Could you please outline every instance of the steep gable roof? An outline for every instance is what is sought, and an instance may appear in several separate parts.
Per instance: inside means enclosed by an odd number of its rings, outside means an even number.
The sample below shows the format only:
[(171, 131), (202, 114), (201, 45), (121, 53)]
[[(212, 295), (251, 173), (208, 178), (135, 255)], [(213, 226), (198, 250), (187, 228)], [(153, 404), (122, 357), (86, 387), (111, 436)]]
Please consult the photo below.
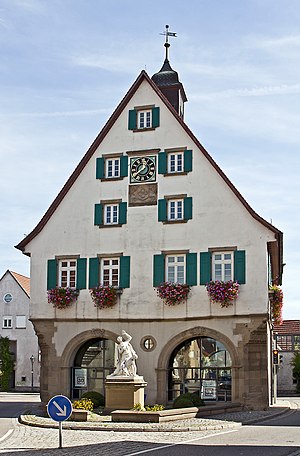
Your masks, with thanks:
[(277, 242), (276, 248), (273, 242), (268, 244), (269, 251), (272, 258), (272, 268), (275, 272), (273, 279), (274, 282), (281, 284), (282, 268), (282, 232), (257, 214), (251, 207), (206, 150), (194, 135), (166, 98), (144, 70), (143, 70), (126, 94), (117, 107), (82, 159), (40, 221), (30, 234), (25, 237), (20, 243), (14, 246), (26, 254), (26, 246), (44, 227), (80, 174), (103, 140), (109, 132), (111, 128), (136, 91), (144, 80), (147, 81), (169, 110), (201, 151), (217, 172), (231, 189), (253, 218), (272, 231), (275, 235)]
[(6, 276), (4, 275), (10, 274), (15, 280), (18, 284), (28, 296), (29, 298), (30, 296), (30, 278), (26, 276), (20, 274), (9, 270), (7, 270), (3, 275), (0, 280), (0, 281)]

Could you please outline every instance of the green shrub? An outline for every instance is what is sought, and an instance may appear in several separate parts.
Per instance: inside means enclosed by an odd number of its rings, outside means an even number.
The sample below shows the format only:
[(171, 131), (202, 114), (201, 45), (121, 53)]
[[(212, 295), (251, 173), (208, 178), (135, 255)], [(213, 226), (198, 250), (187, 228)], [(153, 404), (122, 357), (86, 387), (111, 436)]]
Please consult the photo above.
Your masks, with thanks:
[(79, 399), (81, 400), (76, 400), (72, 402), (73, 409), (80, 409), (84, 410), (93, 411), (94, 406), (92, 400), (84, 398)]
[(204, 404), (203, 400), (199, 397), (197, 393), (184, 393), (176, 398), (173, 403), (173, 408), (195, 407), (199, 407), (204, 405)]
[(94, 404), (94, 408), (96, 408), (100, 406), (104, 406), (105, 405), (105, 401), (104, 397), (101, 393), (94, 391), (89, 391), (91, 392), (87, 392), (82, 395), (82, 398), (90, 399), (93, 403)]

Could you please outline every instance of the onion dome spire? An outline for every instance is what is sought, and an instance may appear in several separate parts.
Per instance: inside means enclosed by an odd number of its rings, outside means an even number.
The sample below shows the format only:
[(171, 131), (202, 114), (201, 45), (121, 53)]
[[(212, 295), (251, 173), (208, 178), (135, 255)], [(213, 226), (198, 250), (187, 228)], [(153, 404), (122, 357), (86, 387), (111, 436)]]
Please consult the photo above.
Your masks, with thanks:
[(183, 119), (183, 110), (184, 104), (187, 100), (187, 98), (182, 84), (179, 80), (178, 73), (172, 69), (169, 60), (169, 47), (170, 49), (169, 37), (177, 37), (176, 33), (169, 31), (169, 25), (166, 25), (165, 32), (160, 34), (165, 36), (165, 41), (164, 45), (165, 49), (165, 59), (162, 67), (159, 72), (155, 73), (152, 77), (153, 82), (155, 83), (175, 109)]

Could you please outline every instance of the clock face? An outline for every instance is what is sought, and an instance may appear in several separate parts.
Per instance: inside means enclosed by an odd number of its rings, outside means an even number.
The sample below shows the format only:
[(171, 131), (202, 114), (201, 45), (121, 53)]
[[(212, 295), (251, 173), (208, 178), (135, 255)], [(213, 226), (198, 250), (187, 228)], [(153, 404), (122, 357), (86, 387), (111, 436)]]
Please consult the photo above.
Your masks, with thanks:
[(155, 155), (150, 157), (146, 157), (132, 158), (130, 165), (130, 182), (135, 183), (152, 182), (156, 180), (156, 159)]

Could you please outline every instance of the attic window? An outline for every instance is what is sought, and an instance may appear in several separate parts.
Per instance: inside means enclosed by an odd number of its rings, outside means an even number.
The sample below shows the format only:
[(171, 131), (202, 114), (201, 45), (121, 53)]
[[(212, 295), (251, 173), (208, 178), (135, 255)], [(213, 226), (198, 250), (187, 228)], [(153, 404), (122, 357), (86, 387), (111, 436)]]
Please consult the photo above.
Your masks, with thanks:
[(129, 111), (128, 124), (128, 130), (138, 131), (151, 130), (159, 127), (160, 121), (160, 112), (159, 107), (152, 107), (147, 106), (143, 107), (138, 107), (134, 109)]
[(13, 300), (13, 297), (11, 293), (6, 293), (3, 297), (3, 301), (8, 304)]

